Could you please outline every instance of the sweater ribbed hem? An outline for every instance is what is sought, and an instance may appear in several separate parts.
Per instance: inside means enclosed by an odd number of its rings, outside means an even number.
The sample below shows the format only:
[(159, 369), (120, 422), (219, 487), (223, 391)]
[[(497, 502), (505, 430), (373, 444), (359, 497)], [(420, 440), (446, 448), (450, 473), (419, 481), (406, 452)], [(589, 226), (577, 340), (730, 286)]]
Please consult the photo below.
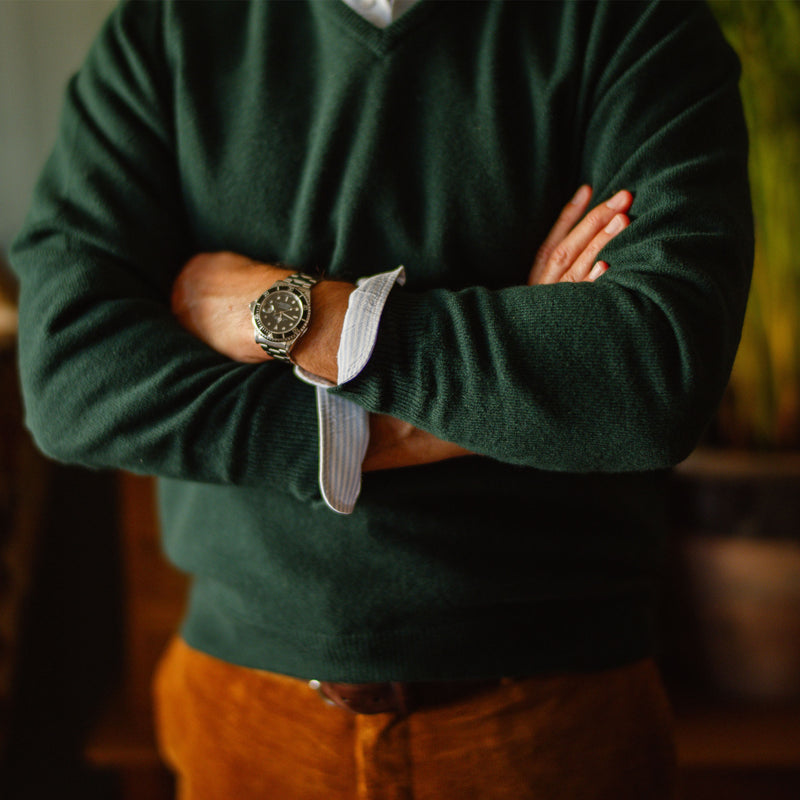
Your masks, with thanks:
[(394, 680), (439, 680), (531, 675), (544, 673), (593, 671), (620, 666), (652, 654), (655, 649), (653, 615), (644, 593), (578, 599), (542, 601), (529, 607), (500, 611), (478, 610), (468, 620), (449, 620), (441, 624), (403, 629), (336, 635), (290, 629), (242, 618), (246, 600), (234, 589), (211, 579), (196, 580), (181, 633), (190, 646), (231, 663), (306, 679), (358, 682)]

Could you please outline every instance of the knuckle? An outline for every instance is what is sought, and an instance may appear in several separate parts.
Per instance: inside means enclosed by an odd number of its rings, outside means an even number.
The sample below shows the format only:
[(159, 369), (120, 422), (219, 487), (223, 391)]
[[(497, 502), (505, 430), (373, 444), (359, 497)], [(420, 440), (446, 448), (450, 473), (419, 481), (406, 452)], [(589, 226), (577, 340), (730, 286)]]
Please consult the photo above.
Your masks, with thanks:
[(547, 262), (556, 268), (561, 269), (568, 267), (571, 263), (571, 253), (568, 247), (564, 244), (560, 244), (553, 248), (553, 249)]
[(602, 229), (607, 224), (608, 218), (608, 214), (604, 212), (602, 208), (593, 209), (587, 216), (586, 219), (587, 224), (591, 229), (596, 230)]

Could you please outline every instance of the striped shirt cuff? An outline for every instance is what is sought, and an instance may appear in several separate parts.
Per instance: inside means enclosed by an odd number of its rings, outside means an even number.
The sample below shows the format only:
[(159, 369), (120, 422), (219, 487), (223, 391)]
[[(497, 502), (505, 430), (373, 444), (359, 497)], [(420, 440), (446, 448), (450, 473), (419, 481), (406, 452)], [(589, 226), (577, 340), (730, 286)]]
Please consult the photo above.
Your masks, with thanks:
[(396, 283), (401, 284), (405, 281), (405, 269), (401, 266), (394, 270), (360, 279), (350, 296), (338, 352), (338, 384), (333, 384), (296, 366), (295, 375), (302, 380), (316, 386), (319, 435), (319, 483), (322, 496), (328, 506), (336, 512), (344, 514), (352, 513), (361, 488), (361, 468), (369, 439), (369, 413), (351, 401), (329, 393), (327, 389), (351, 380), (361, 372), (368, 362), (374, 348), (383, 308), (390, 291)]

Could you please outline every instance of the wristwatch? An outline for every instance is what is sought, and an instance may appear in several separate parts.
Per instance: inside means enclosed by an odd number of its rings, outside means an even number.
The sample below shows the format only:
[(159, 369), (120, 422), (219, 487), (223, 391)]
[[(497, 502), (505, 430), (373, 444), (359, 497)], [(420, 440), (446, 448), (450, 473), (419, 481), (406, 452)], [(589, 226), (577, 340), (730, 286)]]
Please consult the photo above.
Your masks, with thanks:
[(292, 363), (291, 350), (308, 329), (311, 305), (310, 289), (317, 283), (317, 279), (307, 274), (298, 272), (276, 282), (255, 301), (249, 305), (255, 330), (255, 340), (271, 357)]

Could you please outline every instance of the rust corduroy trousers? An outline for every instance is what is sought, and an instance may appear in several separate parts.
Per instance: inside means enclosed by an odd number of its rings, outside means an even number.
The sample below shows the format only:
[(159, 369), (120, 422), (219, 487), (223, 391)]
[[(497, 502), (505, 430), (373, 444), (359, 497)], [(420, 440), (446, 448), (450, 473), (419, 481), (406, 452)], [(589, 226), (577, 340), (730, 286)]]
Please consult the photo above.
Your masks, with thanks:
[(675, 762), (670, 711), (656, 667), (651, 660), (595, 674), (563, 675), (504, 680), (498, 687), (443, 707), (420, 709), (403, 718), (393, 714), (359, 715), (327, 703), (303, 680), (235, 666), (192, 649), (177, 637), (168, 647), (157, 672), (155, 686), (159, 741), (164, 760), (176, 772), (179, 800), (663, 800), (674, 797)]

